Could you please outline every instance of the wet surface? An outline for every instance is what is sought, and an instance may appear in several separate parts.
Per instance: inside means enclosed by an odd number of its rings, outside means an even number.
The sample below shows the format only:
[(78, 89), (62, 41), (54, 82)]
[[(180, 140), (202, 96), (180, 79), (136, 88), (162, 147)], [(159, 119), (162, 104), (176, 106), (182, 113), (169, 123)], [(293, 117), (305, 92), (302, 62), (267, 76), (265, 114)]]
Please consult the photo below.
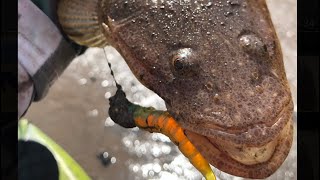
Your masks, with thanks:
[[(117, 179), (121, 180), (134, 179), (202, 179), (201, 175), (179, 151), (177, 147), (166, 137), (160, 134), (146, 132), (136, 129), (126, 129), (117, 125), (108, 117), (109, 97), (115, 93), (116, 88), (107, 63), (106, 58), (111, 62), (117, 81), (121, 84), (130, 101), (145, 106), (152, 106), (158, 109), (165, 109), (163, 100), (140, 84), (132, 74), (120, 55), (112, 47), (105, 47), (107, 57), (101, 49), (95, 48), (89, 49), (81, 56), (75, 59), (52, 87), (45, 99), (37, 103), (33, 103), (27, 113), (26, 118), (39, 127), (65, 149), (86, 171), (94, 179)], [(267, 0), (274, 24), (280, 39), (288, 78), (296, 105), (296, 88), (297, 84), (296, 73), (297, 69), (296, 62), (296, 1), (292, 0), (279, 1), (273, 0)], [(288, 157), (279, 170), (267, 179), (297, 179), (296, 122), (295, 125), (294, 144)], [(242, 179), (224, 173), (214, 168), (219, 179)]]

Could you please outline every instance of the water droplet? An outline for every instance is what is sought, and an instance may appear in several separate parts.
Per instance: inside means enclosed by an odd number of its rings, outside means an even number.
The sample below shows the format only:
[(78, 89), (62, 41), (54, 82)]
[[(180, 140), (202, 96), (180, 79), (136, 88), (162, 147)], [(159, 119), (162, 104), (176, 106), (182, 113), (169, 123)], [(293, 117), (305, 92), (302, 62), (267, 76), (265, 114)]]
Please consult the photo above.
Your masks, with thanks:
[(153, 170), (157, 173), (159, 173), (161, 170), (161, 166), (158, 164), (154, 164), (153, 166)]
[(96, 109), (93, 110), (88, 112), (88, 116), (94, 117), (98, 116), (98, 110)]
[(151, 178), (152, 177), (154, 176), (154, 171), (150, 170), (148, 174)]
[(87, 83), (87, 79), (83, 78), (79, 79), (78, 83), (81, 85), (85, 85)]
[(114, 157), (111, 158), (111, 162), (112, 164), (116, 163), (116, 158)]
[(171, 150), (171, 147), (169, 146), (162, 146), (161, 149), (162, 153), (165, 154), (170, 154)]
[(103, 158), (108, 158), (109, 155), (108, 152), (103, 152), (102, 156), (103, 154)]
[(225, 12), (224, 15), (227, 17), (231, 16), (232, 14), (233, 16), (233, 12), (227, 11), (229, 12)]
[(109, 99), (111, 97), (111, 93), (110, 92), (106, 92), (104, 96), (106, 98), (104, 99)]
[(139, 140), (135, 140), (134, 143), (135, 146), (139, 146), (140, 145), (140, 141)]
[(115, 123), (114, 122), (109, 116), (105, 121), (104, 125), (106, 126), (104, 127), (109, 127), (114, 126)]
[(212, 2), (208, 2), (206, 5), (206, 7), (211, 7), (212, 6)]
[(240, 6), (240, 4), (238, 0), (229, 0), (226, 2), (232, 6)]
[(159, 157), (161, 154), (161, 149), (158, 147), (156, 146), (152, 148), (151, 151), (153, 156), (155, 157)]
[(133, 172), (135, 172), (135, 173), (139, 171), (139, 169), (138, 165), (134, 165), (132, 168)]
[(103, 87), (107, 87), (109, 84), (108, 80), (105, 80), (101, 82), (101, 86)]
[(220, 115), (222, 113), (219, 111), (215, 111), (211, 113), (215, 115)]

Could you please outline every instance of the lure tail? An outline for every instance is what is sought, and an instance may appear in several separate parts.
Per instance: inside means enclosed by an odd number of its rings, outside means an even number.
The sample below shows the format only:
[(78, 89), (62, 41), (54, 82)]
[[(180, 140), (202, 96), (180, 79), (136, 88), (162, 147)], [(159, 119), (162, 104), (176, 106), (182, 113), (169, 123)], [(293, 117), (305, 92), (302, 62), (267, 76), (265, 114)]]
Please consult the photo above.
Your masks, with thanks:
[(152, 108), (146, 108), (139, 106), (133, 114), (134, 119), (135, 123), (139, 128), (147, 130), (150, 132), (159, 132), (169, 137), (171, 141), (175, 143), (184, 156), (188, 158), (195, 168), (199, 170), (207, 180), (215, 180), (215, 176), (209, 164), (205, 159), (185, 135), (184, 131), (171, 115), (168, 112), (155, 110)]

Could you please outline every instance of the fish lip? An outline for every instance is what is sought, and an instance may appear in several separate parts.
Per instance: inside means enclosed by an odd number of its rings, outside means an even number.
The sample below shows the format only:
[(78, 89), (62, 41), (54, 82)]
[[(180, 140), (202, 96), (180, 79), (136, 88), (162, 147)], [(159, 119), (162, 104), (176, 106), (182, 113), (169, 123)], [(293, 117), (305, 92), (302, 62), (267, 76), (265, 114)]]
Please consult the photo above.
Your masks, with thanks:
[[(240, 145), (241, 146), (250, 148), (253, 147), (261, 147), (272, 141), (276, 143), (275, 147), (270, 158), (265, 161), (250, 165), (245, 164), (237, 160), (232, 158), (225, 150), (220, 148), (219, 144), (211, 141), (213, 140), (209, 137), (198, 133), (193, 130), (186, 130), (185, 134), (200, 152), (209, 162), (210, 164), (214, 166), (220, 170), (232, 175), (239, 176), (246, 178), (262, 179), (268, 177), (276, 171), (284, 161), (288, 155), (289, 152), (292, 147), (293, 133), (293, 119), (292, 121), (293, 113), (293, 103), (289, 102), (280, 112), (276, 118), (278, 119), (272, 124), (273, 126), (280, 123), (284, 123), (284, 127), (280, 127), (282, 128), (276, 134), (275, 138), (270, 138), (270, 141), (260, 144), (245, 143), (243, 142), (237, 144), (237, 142), (231, 142), (227, 139), (223, 139), (225, 142), (233, 144), (235, 147)], [(201, 139), (194, 139), (193, 140), (194, 136), (189, 136), (189, 133), (187, 131), (198, 135)], [(281, 120), (286, 117), (288, 119)], [(230, 166), (235, 167), (230, 169)]]
[[(292, 147), (293, 135), (293, 121), (288, 121), (282, 135), (279, 134), (278, 138), (274, 139), (277, 143), (276, 148), (273, 152), (270, 158), (266, 161), (262, 162), (258, 162), (257, 164), (247, 165), (240, 162), (228, 155), (224, 150), (219, 148), (215, 143), (213, 143), (206, 137), (193, 132), (194, 131), (185, 132), (187, 136), (190, 140), (200, 152), (208, 161), (212, 165), (220, 170), (232, 175), (238, 176), (246, 178), (259, 179), (263, 179), (268, 177), (274, 173), (283, 163), (287, 157)], [(195, 137), (200, 135), (200, 139), (195, 139)], [(192, 133), (196, 135), (192, 135)]]
[[(191, 131), (197, 134), (209, 139), (228, 140), (237, 144), (243, 144), (251, 146), (261, 146), (271, 141), (274, 137), (278, 136), (281, 131), (292, 117), (293, 109), (293, 103), (290, 99), (278, 114), (272, 124), (267, 125), (263, 123), (260, 123), (249, 126), (246, 130), (229, 130), (225, 127), (216, 126), (213, 128), (209, 129), (204, 125), (200, 125), (201, 127), (186, 128), (186, 130)], [(200, 132), (201, 128), (205, 129), (205, 131)], [(256, 132), (257, 136), (251, 136)]]

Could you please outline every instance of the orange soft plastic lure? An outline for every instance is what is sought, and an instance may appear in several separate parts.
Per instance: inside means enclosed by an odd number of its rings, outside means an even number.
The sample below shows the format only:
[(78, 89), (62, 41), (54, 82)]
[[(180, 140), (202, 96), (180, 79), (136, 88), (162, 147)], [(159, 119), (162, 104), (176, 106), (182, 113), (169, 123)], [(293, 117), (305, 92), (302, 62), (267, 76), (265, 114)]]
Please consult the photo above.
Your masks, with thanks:
[(192, 165), (208, 180), (215, 180), (216, 178), (209, 164), (206, 160), (189, 140), (185, 135), (184, 131), (171, 115), (165, 111), (160, 111), (155, 109), (151, 107), (143, 107), (132, 103), (127, 100), (125, 94), (122, 90), (121, 86), (117, 84), (117, 91), (115, 95), (109, 99), (110, 103), (109, 114), (113, 121), (122, 126), (128, 128), (134, 127), (136, 126), (147, 131), (161, 133), (169, 137), (171, 141), (175, 143), (178, 147), (184, 156), (188, 158)]
[(133, 115), (135, 123), (139, 128), (146, 130), (150, 132), (156, 132), (161, 133), (169, 137), (171, 141), (175, 143), (184, 156), (188, 158), (195, 168), (201, 172), (204, 177), (208, 180), (216, 180), (215, 176), (209, 164), (206, 160), (189, 140), (184, 133), (184, 130), (180, 126), (175, 120), (168, 112), (155, 110), (154, 108), (147, 108), (139, 106), (136, 110)]

